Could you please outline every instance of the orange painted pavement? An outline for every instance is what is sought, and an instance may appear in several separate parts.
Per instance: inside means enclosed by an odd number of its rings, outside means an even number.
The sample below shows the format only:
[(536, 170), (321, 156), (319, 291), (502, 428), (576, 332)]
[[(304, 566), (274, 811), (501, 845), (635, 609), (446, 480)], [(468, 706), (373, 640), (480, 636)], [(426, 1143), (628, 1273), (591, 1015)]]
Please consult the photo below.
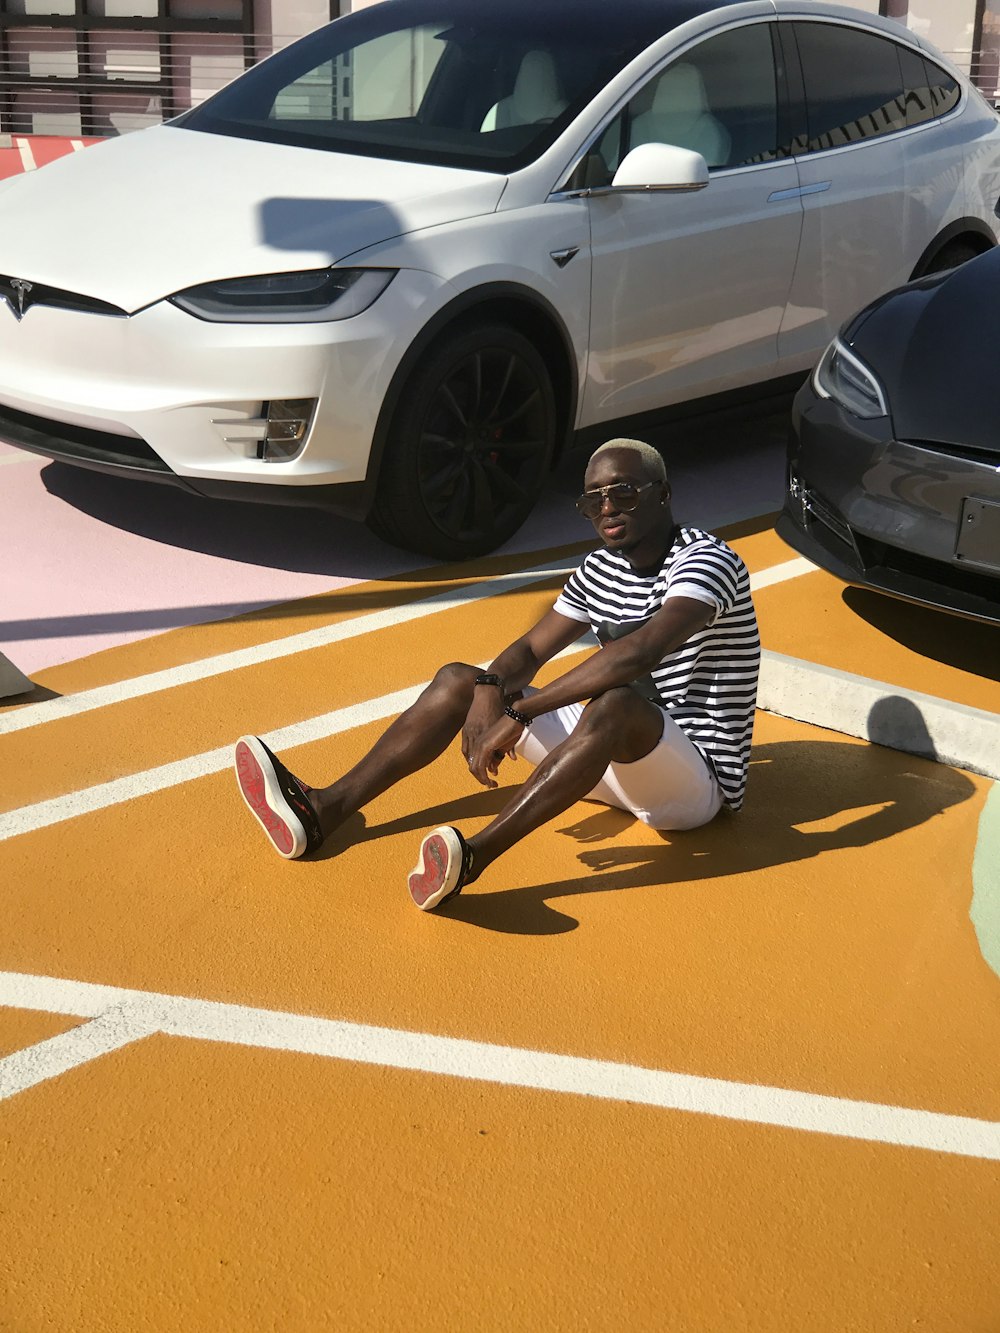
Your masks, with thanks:
[(761, 591), (755, 597), (763, 642), (770, 650), (992, 712), (1000, 712), (1000, 634), (997, 627), (949, 615), (844, 585), (825, 571), (818, 570), (799, 579)]
[(74, 1017), (40, 1013), (36, 1011), (0, 1007), (0, 1058), (21, 1050), (78, 1026), (81, 1020)]
[(684, 1333), (926, 1329), (938, 1333), (988, 1333), (996, 1327), (995, 1264), (1000, 1187), (996, 1166), (698, 1117), (293, 1056), (155, 1038), (11, 1100), (1, 1111), (3, 1133), (19, 1150), (7, 1163), (0, 1215), (0, 1328), (16, 1333), (69, 1329), (100, 1333), (173, 1333), (184, 1330), (643, 1330)]
[[(446, 819), (474, 832), (504, 799), (475, 786), (455, 752), (375, 803), (312, 863), (284, 863), (268, 848), (225, 771), (0, 843), (0, 969), (275, 1009), (999, 1121), (1000, 980), (983, 962), (969, 918), (972, 854), (988, 781), (782, 719), (759, 714), (746, 810), (691, 833), (663, 836), (585, 802), (505, 856), (443, 914), (415, 912), (404, 887), (422, 831)], [(1000, 1298), (990, 1277), (1000, 1245), (1000, 1164), (568, 1095), (156, 1035), (0, 1102), (5, 1187), (0, 1198), (0, 1330), (514, 1329), (771, 1330), (996, 1330)], [(424, 680), (447, 657), (486, 658), (551, 600), (551, 584), (1, 738), (4, 806), (20, 806)], [(415, 578), (345, 590), (278, 615), (171, 633), (47, 673), (41, 684), (66, 692), (289, 633), (427, 590)], [(370, 745), (382, 722), (289, 750), (289, 763), (309, 781), (327, 780)], [(0, 1054), (73, 1027), (79, 1020), (0, 1009)], [(810, 634), (808, 576), (759, 593)], [(790, 558), (772, 533), (735, 539), (753, 569)]]

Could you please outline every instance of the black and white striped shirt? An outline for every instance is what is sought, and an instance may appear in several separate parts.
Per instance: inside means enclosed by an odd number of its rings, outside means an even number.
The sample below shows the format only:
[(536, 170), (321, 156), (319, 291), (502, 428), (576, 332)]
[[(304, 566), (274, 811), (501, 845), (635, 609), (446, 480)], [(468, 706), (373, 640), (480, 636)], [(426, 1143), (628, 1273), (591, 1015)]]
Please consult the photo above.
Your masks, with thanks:
[(650, 574), (637, 574), (622, 554), (602, 548), (590, 553), (570, 576), (553, 609), (575, 621), (588, 622), (602, 643), (644, 623), (671, 597), (682, 596), (701, 601), (716, 610), (708, 625), (663, 659), (650, 673), (651, 697), (658, 700), (713, 768), (727, 806), (736, 811), (742, 804), (746, 785), (760, 658), (760, 642), (747, 569), (738, 555), (717, 537), (694, 527), (680, 527), (660, 569)]

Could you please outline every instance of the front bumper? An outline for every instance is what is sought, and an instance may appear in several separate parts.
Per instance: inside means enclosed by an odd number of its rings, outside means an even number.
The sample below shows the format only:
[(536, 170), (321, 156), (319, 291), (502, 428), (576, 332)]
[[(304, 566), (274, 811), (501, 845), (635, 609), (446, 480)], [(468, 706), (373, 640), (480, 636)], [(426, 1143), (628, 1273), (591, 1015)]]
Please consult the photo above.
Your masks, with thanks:
[[(447, 285), (428, 273), (403, 269), (369, 310), (349, 320), (310, 324), (220, 324), (196, 319), (165, 301), (121, 318), (33, 304), (20, 321), (0, 302), (0, 438), (45, 456), (122, 475), (177, 484), (202, 494), (322, 505), (354, 514), (360, 511), (379, 414), (398, 362), (428, 317), (447, 296)], [(253, 427), (267, 402), (280, 399), (315, 399), (317, 407), (301, 453), (287, 462), (261, 460)]]
[(805, 386), (795, 398), (788, 464), (788, 487), (777, 531), (791, 547), (843, 581), (970, 618), (1000, 624), (1000, 546), (994, 560), (964, 555), (961, 528), (970, 504), (1000, 505), (1000, 474), (995, 461), (944, 446), (895, 440), (889, 420), (860, 421)]

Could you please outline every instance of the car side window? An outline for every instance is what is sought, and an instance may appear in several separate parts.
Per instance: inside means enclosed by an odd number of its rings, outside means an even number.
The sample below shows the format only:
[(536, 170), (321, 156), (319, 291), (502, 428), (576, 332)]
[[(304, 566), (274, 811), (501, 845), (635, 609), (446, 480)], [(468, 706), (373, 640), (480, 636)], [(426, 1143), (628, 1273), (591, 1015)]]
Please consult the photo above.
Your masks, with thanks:
[(911, 48), (898, 47), (903, 81), (904, 107), (907, 127), (922, 124), (946, 114), (956, 106), (960, 98), (960, 86), (952, 76)]
[(664, 142), (701, 153), (711, 169), (719, 170), (778, 158), (776, 75), (770, 24), (756, 24), (737, 28), (702, 43), (671, 64), (638, 93), (628, 107), (627, 150), (648, 142)]
[(777, 147), (778, 115), (775, 66), (770, 23), (737, 28), (701, 43), (648, 82), (592, 145), (563, 188), (569, 190), (608, 186), (628, 150), (653, 141), (701, 152), (712, 171), (769, 161), (788, 154)]
[(899, 53), (902, 48), (888, 40), (857, 29), (818, 22), (805, 22), (794, 25), (801, 62), (806, 96), (807, 132), (796, 140), (793, 151), (800, 154), (815, 153), (879, 137), (905, 128), (908, 123)]

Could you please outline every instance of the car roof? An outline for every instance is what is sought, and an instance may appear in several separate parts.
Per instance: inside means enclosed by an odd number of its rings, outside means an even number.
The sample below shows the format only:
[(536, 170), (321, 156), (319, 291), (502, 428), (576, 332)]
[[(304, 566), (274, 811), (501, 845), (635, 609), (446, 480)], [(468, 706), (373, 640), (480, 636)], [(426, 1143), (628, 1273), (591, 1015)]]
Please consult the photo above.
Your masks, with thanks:
[[(612, 37), (623, 29), (641, 32), (650, 42), (700, 15), (741, 5), (745, 0), (615, 0), (611, 9), (607, 0), (500, 0), (492, 4), (484, 4), (484, 0), (384, 0), (377, 8), (395, 11), (398, 15), (407, 10), (410, 21), (438, 21), (442, 19), (493, 25), (499, 23), (514, 25), (523, 20), (533, 32), (553, 22), (567, 25), (567, 34), (588, 27), (597, 28)], [(367, 7), (356, 16), (370, 12)]]

